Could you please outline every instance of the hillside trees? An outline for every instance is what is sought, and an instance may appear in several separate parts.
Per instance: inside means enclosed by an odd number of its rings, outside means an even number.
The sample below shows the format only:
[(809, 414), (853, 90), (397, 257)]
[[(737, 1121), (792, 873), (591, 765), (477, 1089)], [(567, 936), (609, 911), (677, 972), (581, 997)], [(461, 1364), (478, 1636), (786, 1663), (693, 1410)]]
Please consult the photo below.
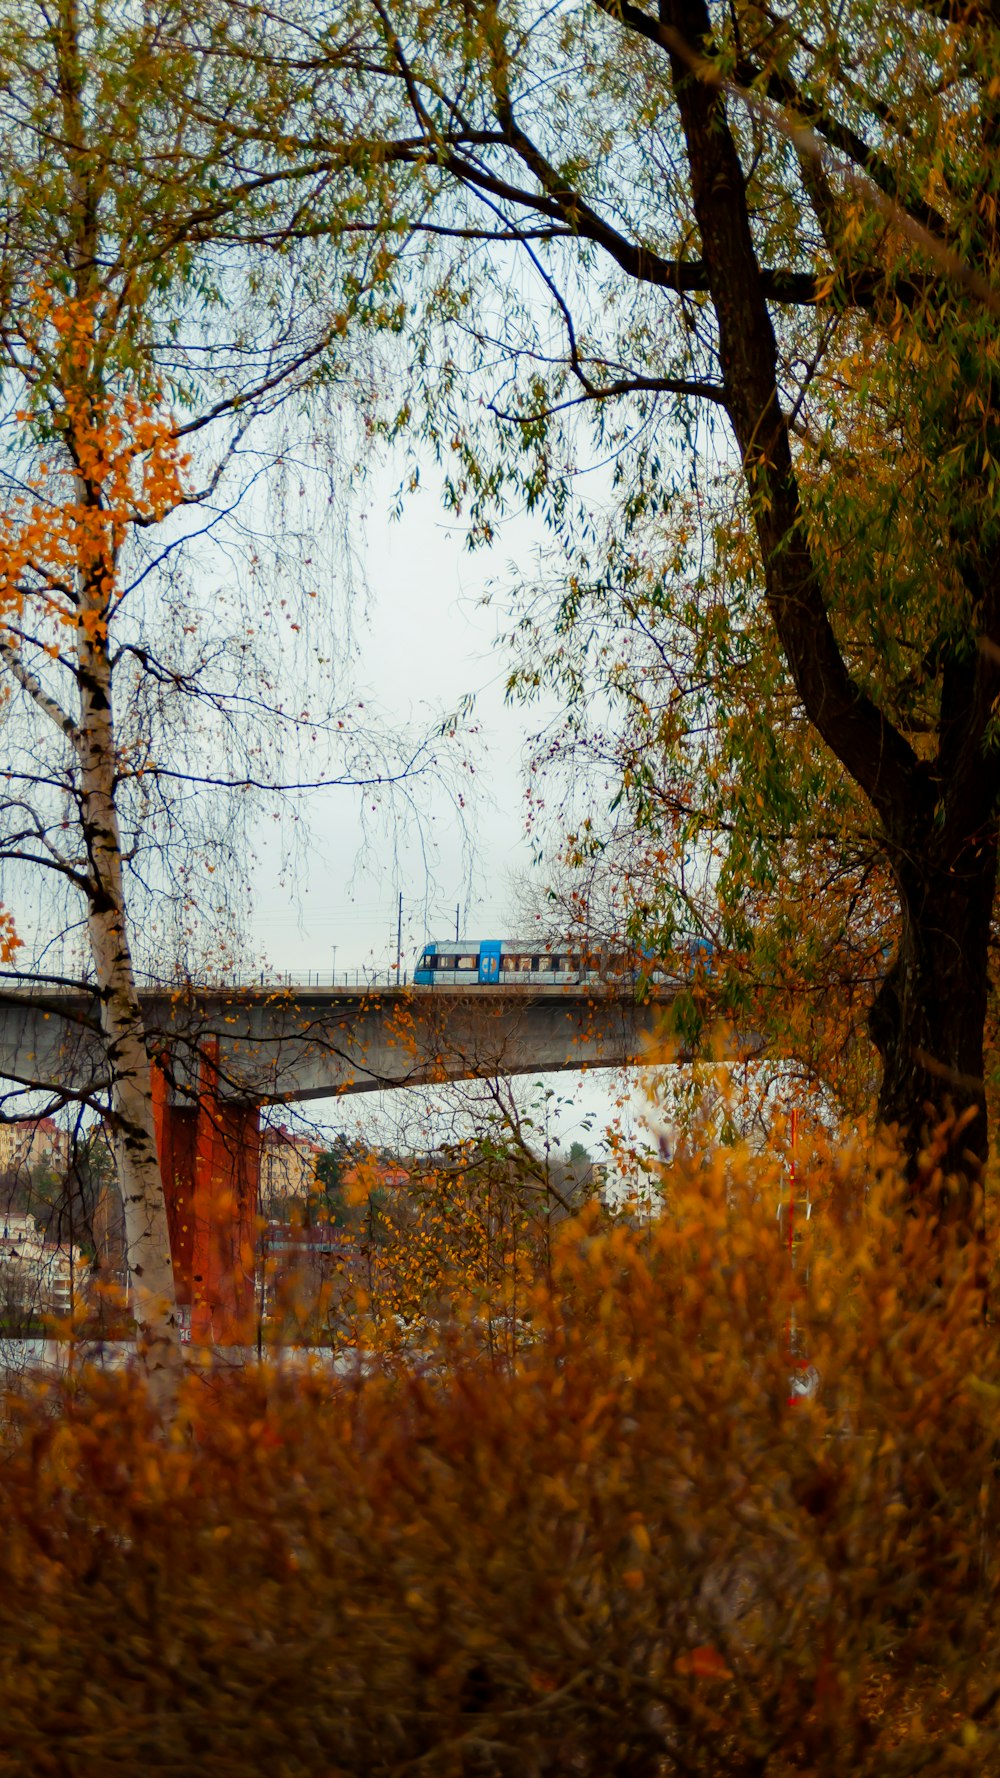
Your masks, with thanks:
[[(277, 464), (302, 485), (310, 476), (282, 422), (284, 403), (304, 390), (320, 357), (327, 384), (347, 373), (335, 347), (349, 310), (380, 326), (379, 269), (367, 247), (314, 262), (305, 248), (260, 260), (287, 183), (258, 155), (238, 165), (228, 138), (197, 115), (206, 84), (229, 119), (254, 96), (244, 76), (212, 68), (170, 0), (135, 11), (78, 0), (0, 6), (0, 143), (5, 171), (0, 238), (0, 383), (4, 440), (0, 510), (0, 663), (5, 683), (5, 770), (0, 846), (10, 905), (41, 876), (57, 889), (46, 904), (83, 926), (103, 1037), (135, 1314), (151, 1377), (169, 1394), (179, 1357), (166, 1217), (153, 1133), (147, 1036), (136, 980), (136, 952), (161, 965), (200, 917), (227, 916), (225, 887), (241, 877), (239, 804), (253, 791), (281, 791), (281, 746), (312, 753), (310, 779), (353, 781), (351, 751), (365, 773), (363, 738), (343, 742), (338, 769), (315, 763), (323, 735), (344, 733), (346, 720), (315, 664), (330, 642), (300, 661), (293, 711), (286, 711), (280, 670), (304, 603), (327, 592), (331, 577), (321, 549), (310, 567), (307, 521), (285, 521), (286, 557), (264, 558), (258, 485)], [(52, 980), (51, 962), (37, 945), (20, 972)]]
[[(243, 9), (268, 46), (273, 101), (256, 119), (257, 136), (294, 166), (322, 160), (345, 181), (373, 163), (396, 179), (396, 216), (423, 230), (432, 288), (414, 388), (449, 473), (449, 494), (483, 536), (508, 495), (546, 508), (568, 571), (527, 673), (582, 687), (606, 629), (616, 637), (597, 665), (607, 688), (631, 701), (642, 771), (622, 774), (621, 791), (681, 849), (710, 836), (724, 881), (745, 883), (749, 908), (793, 866), (809, 873), (814, 847), (874, 964), (870, 1029), (883, 1059), (880, 1116), (901, 1128), (915, 1164), (930, 1119), (952, 1112), (950, 1212), (970, 1228), (987, 1141), (984, 1072), (988, 947), (996, 881), (1000, 619), (994, 562), (998, 526), (996, 333), (998, 21), (988, 7), (856, 0), (837, 10), (695, 0), (598, 0), (573, 8), (484, 0), (414, 9), (382, 0), (331, 9)], [(578, 482), (587, 423), (601, 460), (612, 465), (614, 501)], [(733, 892), (722, 897), (729, 939), (746, 949), (755, 935)], [(662, 926), (674, 879), (669, 843), (650, 924)], [(640, 672), (653, 660), (659, 685), (647, 701)], [(887, 899), (896, 947), (883, 961)]]
[(593, 1207), (602, 1173), (576, 1155), (568, 1163), (552, 1144), (546, 1128), (554, 1094), (538, 1086), (526, 1102), (508, 1077), (484, 1077), (422, 1093), (415, 1127), (410, 1121), (414, 1108), (402, 1112), (394, 1158), (373, 1153), (345, 1174), (344, 1188), (357, 1232), (361, 1263), (338, 1308), (360, 1345), (420, 1341), (431, 1328), (440, 1335), (470, 1325), (492, 1360), (511, 1360), (526, 1334), (532, 1294), (542, 1278), (551, 1276), (555, 1234), (560, 1223)]

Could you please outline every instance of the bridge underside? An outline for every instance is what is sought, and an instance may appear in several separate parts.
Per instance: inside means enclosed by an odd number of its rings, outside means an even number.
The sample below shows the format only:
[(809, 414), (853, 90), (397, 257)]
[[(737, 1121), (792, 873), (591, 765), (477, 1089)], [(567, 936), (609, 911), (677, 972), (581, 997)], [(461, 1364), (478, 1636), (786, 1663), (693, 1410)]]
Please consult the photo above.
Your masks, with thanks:
[[(583, 988), (267, 990), (159, 989), (143, 993), (144, 1032), (151, 1053), (162, 1058), (176, 1095), (193, 1100), (199, 1090), (200, 1058), (208, 1046), (217, 1056), (220, 1096), (261, 1104), (287, 1103), (453, 1080), (685, 1059), (687, 1053), (670, 1031), (674, 994), (662, 993), (641, 1003), (599, 985)], [(0, 999), (0, 1076), (28, 1085), (100, 1093), (107, 1072), (94, 997), (77, 990), (57, 993), (12, 992)]]
[[(154, 1064), (154, 1115), (170, 1223), (178, 1300), (190, 1306), (192, 1337), (225, 1343), (250, 1338), (254, 1317), (260, 1106), (478, 1078), (689, 1060), (689, 1054), (672, 1030), (673, 994), (661, 993), (641, 1003), (602, 985), (579, 988), (472, 989), (153, 990), (142, 995), (145, 1036)], [(95, 998), (83, 989), (43, 994), (26, 989), (0, 999), (0, 1074), (21, 1085), (72, 1092), (97, 1103), (108, 1082)], [(719, 1051), (733, 1057), (758, 1047), (729, 1034)]]

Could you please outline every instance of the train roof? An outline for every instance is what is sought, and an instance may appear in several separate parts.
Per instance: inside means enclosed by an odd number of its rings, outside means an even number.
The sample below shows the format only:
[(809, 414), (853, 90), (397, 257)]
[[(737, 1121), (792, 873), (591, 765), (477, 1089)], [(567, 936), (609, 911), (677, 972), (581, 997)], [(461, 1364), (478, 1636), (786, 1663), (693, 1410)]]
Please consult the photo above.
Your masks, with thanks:
[(421, 952), (435, 952), (443, 950), (450, 953), (478, 949), (485, 943), (500, 945), (502, 949), (525, 952), (566, 949), (579, 946), (580, 941), (564, 939), (540, 940), (536, 938), (472, 937), (450, 938), (425, 941), (421, 948)]

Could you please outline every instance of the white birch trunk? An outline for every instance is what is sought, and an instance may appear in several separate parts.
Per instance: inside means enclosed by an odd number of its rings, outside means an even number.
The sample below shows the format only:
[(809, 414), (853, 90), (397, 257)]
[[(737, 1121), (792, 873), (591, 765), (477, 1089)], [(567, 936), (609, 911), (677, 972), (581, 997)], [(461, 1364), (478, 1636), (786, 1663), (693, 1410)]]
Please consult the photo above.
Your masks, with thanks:
[[(15, 660), (11, 663), (20, 683), (66, 734), (77, 758), (83, 844), (88, 860), (88, 927), (109, 1074), (118, 1177), (123, 1200), (127, 1261), (140, 1356), (154, 1400), (168, 1410), (183, 1368), (164, 1194), (155, 1144), (151, 1074), (126, 927), (120, 831), (115, 800), (117, 766), (112, 701), (112, 670), (107, 635), (115, 598), (115, 549), (101, 477), (80, 460), (73, 422), (68, 420), (66, 440), (83, 517), (79, 527), (76, 596), (79, 721), (74, 723)], [(69, 188), (65, 221), (76, 296), (85, 306), (87, 341), (78, 338), (64, 368), (75, 396), (83, 398), (91, 420), (100, 422), (102, 389), (96, 326), (99, 285), (101, 190), (87, 152), (88, 112), (84, 99), (87, 53), (79, 0), (59, 0), (55, 13), (57, 78)], [(103, 527), (106, 544), (93, 555)]]
[(92, 883), (88, 912), (88, 926), (110, 1082), (118, 1176), (124, 1208), (126, 1253), (140, 1357), (154, 1398), (161, 1407), (170, 1407), (183, 1367), (164, 1191), (155, 1143), (151, 1072), (126, 925), (119, 823), (115, 801), (116, 759), (111, 689), (111, 665), (105, 639), (88, 640), (81, 634), (79, 653), (80, 719), (77, 734), (83, 835)]

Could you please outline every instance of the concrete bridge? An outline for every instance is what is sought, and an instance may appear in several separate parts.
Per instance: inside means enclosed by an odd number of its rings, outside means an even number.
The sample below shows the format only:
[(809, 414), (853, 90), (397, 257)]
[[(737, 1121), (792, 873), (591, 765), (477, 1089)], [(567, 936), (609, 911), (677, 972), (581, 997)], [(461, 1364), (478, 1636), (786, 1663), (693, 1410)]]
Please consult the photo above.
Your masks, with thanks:
[[(142, 989), (142, 1012), (149, 1050), (161, 1059), (177, 1104), (197, 1099), (204, 1054), (213, 1054), (220, 1098), (261, 1106), (491, 1076), (619, 1067), (631, 1061), (684, 1060), (670, 1030), (676, 989), (654, 989), (639, 1002), (631, 986), (590, 983), (576, 987), (350, 987), (185, 986)], [(25, 1086), (100, 1093), (108, 1078), (95, 998), (88, 989), (0, 988), (0, 1075)]]
[[(153, 1061), (154, 1120), (169, 1220), (178, 1302), (190, 1312), (192, 1337), (211, 1343), (239, 1343), (251, 1337), (256, 1303), (260, 1106), (455, 1080), (688, 1059), (669, 1027), (677, 989), (661, 987), (639, 1002), (631, 985), (594, 983), (577, 986), (430, 988), (399, 987), (152, 986), (141, 994), (145, 1036)], [(24, 1086), (61, 1090), (99, 1099), (108, 1082), (95, 995), (84, 986), (48, 989), (14, 983), (0, 991), (0, 1075)], [(727, 1054), (754, 1047), (729, 1038)]]
[[(668, 1031), (676, 989), (653, 990), (640, 1004), (631, 987), (592, 983), (583, 985), (489, 988), (195, 986), (148, 988), (141, 995), (148, 1047), (163, 1061), (177, 1103), (197, 1097), (203, 1055), (212, 1053), (222, 1099), (258, 1104), (278, 1104), (461, 1079), (623, 1065), (631, 1062), (682, 1059)], [(46, 990), (28, 986), (0, 990), (0, 1075), (24, 1085), (99, 1093), (105, 1082), (106, 1068), (95, 996), (85, 988)]]

